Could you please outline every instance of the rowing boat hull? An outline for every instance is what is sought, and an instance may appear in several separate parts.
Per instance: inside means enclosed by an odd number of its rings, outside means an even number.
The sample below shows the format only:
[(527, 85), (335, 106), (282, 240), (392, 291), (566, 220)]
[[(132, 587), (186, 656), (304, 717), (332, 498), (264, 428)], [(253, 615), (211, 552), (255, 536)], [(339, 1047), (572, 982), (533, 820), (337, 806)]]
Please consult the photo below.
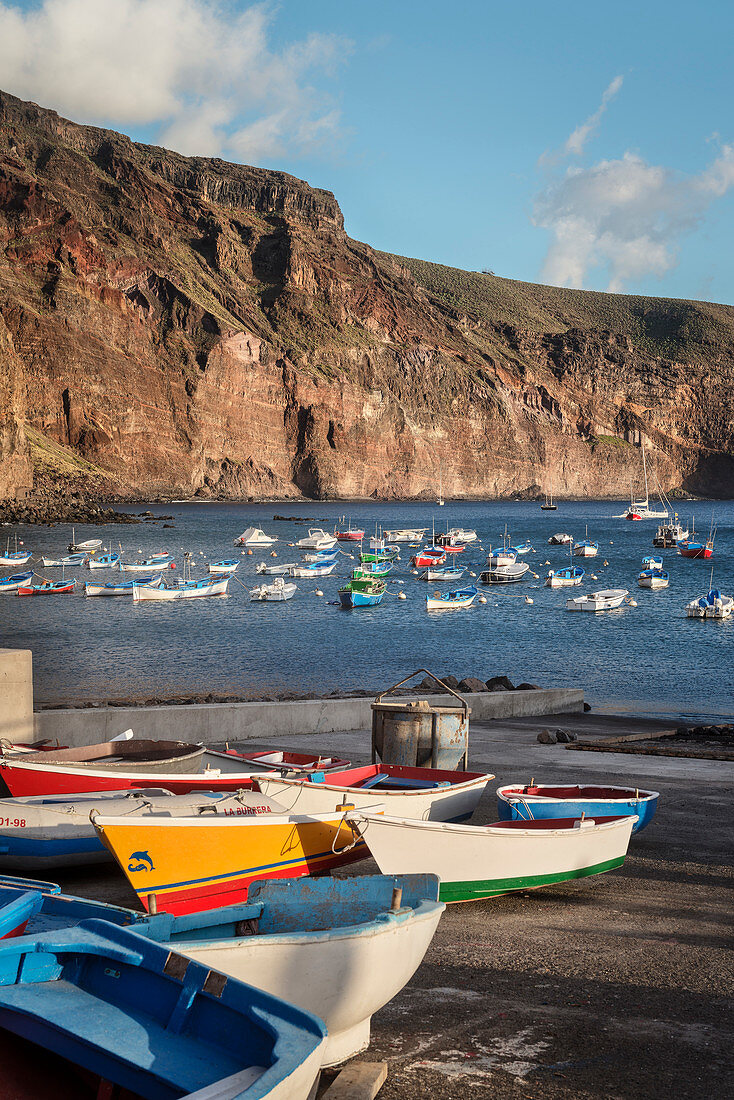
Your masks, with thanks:
[(515, 891), (544, 886), (599, 874), (621, 866), (626, 855), (633, 824), (632, 817), (605, 818), (595, 823), (568, 820), (498, 823), (488, 826), (478, 826), (419, 821), (383, 816), (350, 814), (347, 818), (360, 832), (383, 874), (411, 873), (434, 873), (441, 879), (439, 899), (447, 903), (479, 900)]
[(94, 816), (94, 824), (103, 842), (109, 847), (144, 907), (148, 910), (150, 894), (156, 897), (158, 909), (180, 914), (205, 910), (243, 901), (251, 884), (262, 879), (287, 878), (320, 873), (367, 856), (365, 845), (357, 840), (340, 812), (312, 817), (267, 812), (246, 814), (244, 806), (242, 816), (205, 815), (183, 818), (143, 818)]
[[(457, 783), (462, 773), (384, 765), (372, 765), (327, 776), (327, 782), (304, 782), (272, 776), (256, 777), (256, 786), (264, 794), (293, 814), (326, 814), (343, 801), (363, 810), (382, 808), (392, 816), (439, 821), (464, 821), (471, 817), (485, 789), (494, 776), (489, 774), (463, 773), (467, 778)], [(348, 784), (364, 781), (365, 776), (381, 774), (399, 780), (403, 778), (408, 782), (415, 778), (417, 782), (427, 781), (427, 777), (449, 785), (402, 790), (377, 787), (366, 789)]]
[(632, 833), (639, 832), (650, 823), (657, 809), (659, 793), (631, 788), (610, 788), (606, 790), (580, 786), (554, 787), (547, 785), (540, 785), (530, 790), (517, 786), (504, 786), (497, 789), (497, 803), (499, 819), (525, 821), (533, 819), (588, 818), (611, 816), (635, 816)]

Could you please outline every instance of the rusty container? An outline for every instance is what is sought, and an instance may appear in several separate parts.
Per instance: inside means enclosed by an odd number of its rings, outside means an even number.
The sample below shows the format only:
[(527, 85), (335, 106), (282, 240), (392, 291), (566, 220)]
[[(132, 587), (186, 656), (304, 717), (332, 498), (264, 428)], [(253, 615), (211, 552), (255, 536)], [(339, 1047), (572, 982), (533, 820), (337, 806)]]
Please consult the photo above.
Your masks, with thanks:
[[(374, 763), (378, 756), (383, 763), (412, 767), (428, 767), (446, 770), (467, 770), (468, 748), (468, 733), (470, 708), (462, 696), (452, 690), (427, 669), (419, 669), (410, 676), (378, 695), (372, 705), (372, 759)], [(426, 673), (448, 694), (455, 696), (458, 705), (435, 705), (424, 699), (405, 701), (383, 701), (387, 695), (420, 673)]]

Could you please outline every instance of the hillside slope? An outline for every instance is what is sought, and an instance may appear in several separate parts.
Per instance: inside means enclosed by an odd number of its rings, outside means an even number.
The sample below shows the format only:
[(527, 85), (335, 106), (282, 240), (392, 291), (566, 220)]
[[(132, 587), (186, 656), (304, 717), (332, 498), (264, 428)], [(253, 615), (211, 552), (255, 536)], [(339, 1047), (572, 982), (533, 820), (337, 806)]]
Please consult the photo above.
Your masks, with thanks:
[(0, 92), (0, 498), (23, 494), (42, 470), (44, 438), (74, 451), (110, 496), (332, 497), (433, 495), (440, 467), (445, 496), (480, 497), (553, 489), (557, 495), (626, 495), (641, 474), (640, 442), (645, 439), (650, 465), (664, 487), (730, 495), (734, 481), (734, 309), (725, 306), (564, 290), (520, 283), (381, 253), (347, 237), (335, 197), (282, 173), (193, 158), (134, 143), (120, 134), (70, 123), (53, 113)]

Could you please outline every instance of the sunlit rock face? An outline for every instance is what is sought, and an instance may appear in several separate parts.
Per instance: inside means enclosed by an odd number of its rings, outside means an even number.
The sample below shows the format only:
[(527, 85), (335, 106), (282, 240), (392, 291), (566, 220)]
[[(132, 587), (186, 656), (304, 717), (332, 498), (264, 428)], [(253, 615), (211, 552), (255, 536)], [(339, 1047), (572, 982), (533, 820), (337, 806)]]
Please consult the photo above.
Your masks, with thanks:
[(440, 479), (445, 497), (562, 495), (623, 496), (641, 488), (643, 441), (653, 485), (729, 496), (734, 486), (734, 311), (730, 307), (541, 288), (386, 255), (347, 237), (335, 196), (285, 174), (196, 158), (136, 144), (120, 134), (74, 124), (0, 92), (0, 499), (24, 494), (50, 471), (64, 482), (43, 443), (57, 445), (81, 478), (112, 496), (311, 497), (431, 497)]

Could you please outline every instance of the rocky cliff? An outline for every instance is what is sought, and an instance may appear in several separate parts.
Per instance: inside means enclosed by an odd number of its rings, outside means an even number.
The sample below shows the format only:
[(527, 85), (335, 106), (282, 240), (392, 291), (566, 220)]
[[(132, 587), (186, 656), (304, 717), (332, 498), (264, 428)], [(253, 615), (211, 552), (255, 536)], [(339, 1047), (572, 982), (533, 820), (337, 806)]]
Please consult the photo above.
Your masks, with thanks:
[(734, 487), (734, 308), (707, 304), (570, 291), (524, 284), (380, 253), (347, 237), (336, 198), (286, 174), (195, 158), (133, 143), (117, 133), (73, 124), (48, 111), (0, 92), (0, 498), (25, 494), (33, 483), (88, 478), (95, 492), (108, 496), (331, 497), (408, 497), (434, 494), (440, 472), (445, 496), (482, 497), (549, 490), (561, 495), (626, 495), (641, 476), (640, 442), (645, 441), (649, 464), (664, 487), (730, 496)]

